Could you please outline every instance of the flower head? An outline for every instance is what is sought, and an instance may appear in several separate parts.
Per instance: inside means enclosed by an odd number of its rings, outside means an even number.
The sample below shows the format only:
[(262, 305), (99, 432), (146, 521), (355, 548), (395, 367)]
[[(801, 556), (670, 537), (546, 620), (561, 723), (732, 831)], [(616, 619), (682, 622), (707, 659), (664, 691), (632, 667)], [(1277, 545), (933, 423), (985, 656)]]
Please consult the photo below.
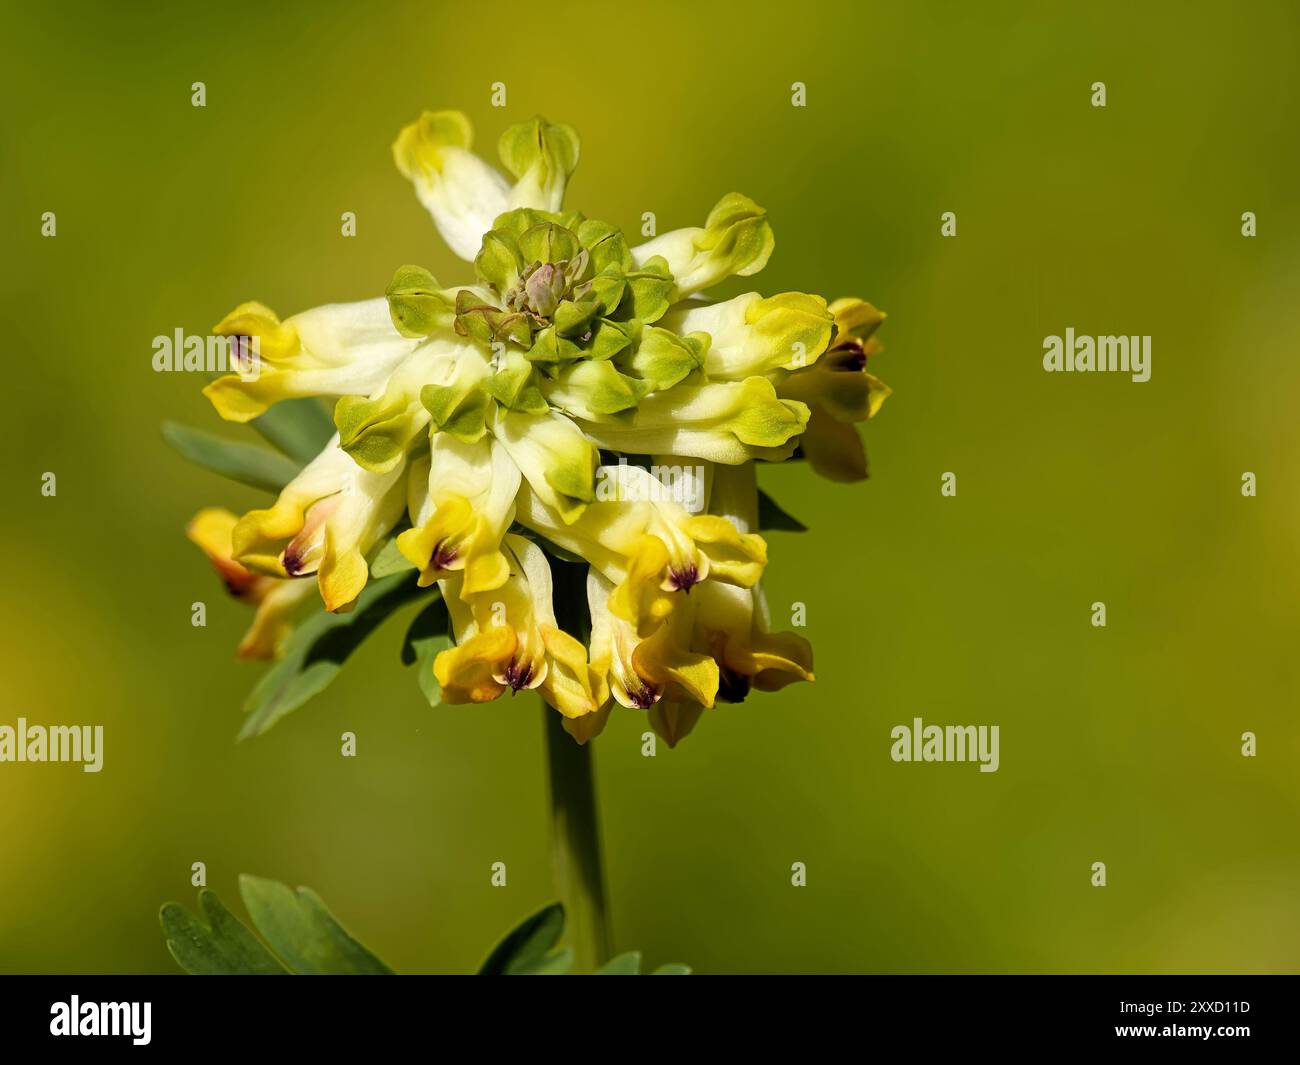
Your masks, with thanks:
[[(617, 226), (564, 207), (564, 194), (581, 152), (574, 129), (538, 118), (508, 128), (497, 145), (504, 173), (474, 154), (470, 122), (458, 112), (426, 113), (398, 134), (393, 157), (453, 252), (473, 267), (464, 284), (445, 286), (419, 265), (398, 268), (382, 298), (315, 308), (283, 320), (262, 304), (243, 303), (213, 329), (218, 335), (258, 339), (262, 372), (253, 379), (229, 374), (205, 389), (223, 418), (249, 422), (283, 400), (322, 395), (334, 401), (335, 438), (282, 490), (274, 504), (239, 518), (204, 511), (191, 530), (235, 591), (267, 613), (260, 651), (277, 641), (281, 614), (267, 606), (314, 575), (326, 610), (349, 610), (369, 580), (369, 564), (389, 541), (422, 587), (437, 587), (448, 609), (453, 642), (431, 665), (447, 702), (486, 703), (508, 692), (536, 690), (559, 711), (580, 743), (601, 731), (613, 705), (643, 711), (671, 744), (689, 731), (704, 709), (812, 676), (812, 649), (798, 634), (772, 633), (760, 585), (768, 547), (758, 532), (755, 463), (803, 456), (833, 480), (865, 476), (865, 459), (854, 424), (875, 414), (889, 390), (865, 369), (883, 315), (866, 302), (791, 292), (709, 301), (705, 291), (732, 276), (751, 277), (767, 264), (775, 241), (765, 210), (739, 192), (718, 199), (701, 226), (681, 228), (632, 245)], [(585, 564), (585, 610), (559, 621), (552, 558)], [(691, 469), (697, 496), (677, 499), (671, 470)]]

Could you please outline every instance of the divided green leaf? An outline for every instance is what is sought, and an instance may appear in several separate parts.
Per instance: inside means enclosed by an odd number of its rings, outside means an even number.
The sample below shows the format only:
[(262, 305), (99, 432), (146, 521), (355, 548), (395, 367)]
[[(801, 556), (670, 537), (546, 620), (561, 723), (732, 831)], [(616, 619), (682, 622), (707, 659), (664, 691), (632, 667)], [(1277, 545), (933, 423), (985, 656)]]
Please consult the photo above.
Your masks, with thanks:
[(282, 883), (245, 874), (240, 877), (241, 896), (255, 926), (270, 946), (295, 973), (307, 975), (345, 974), (354, 975), (392, 975), (392, 970), (342, 928), (319, 897), (308, 888), (300, 887), (295, 891)]
[(275, 881), (244, 875), (239, 879), (242, 898), (262, 942), (222, 904), (213, 891), (205, 889), (198, 894), (201, 920), (176, 903), (163, 905), (159, 919), (171, 954), (184, 971), (197, 975), (248, 975), (293, 974), (382, 975), (393, 974), (391, 969), (344, 930), (316, 894), (306, 887), (295, 890)]

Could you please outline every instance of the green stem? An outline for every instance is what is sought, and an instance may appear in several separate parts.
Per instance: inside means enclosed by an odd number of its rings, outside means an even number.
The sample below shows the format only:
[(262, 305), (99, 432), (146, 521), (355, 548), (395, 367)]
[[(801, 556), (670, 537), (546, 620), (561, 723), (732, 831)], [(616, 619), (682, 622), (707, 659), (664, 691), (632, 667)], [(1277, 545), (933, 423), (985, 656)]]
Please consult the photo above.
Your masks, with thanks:
[(553, 823), (553, 855), (555, 880), (566, 914), (566, 926), (575, 956), (575, 972), (591, 973), (610, 957), (610, 939), (590, 744), (580, 745), (564, 730), (562, 715), (543, 703)]

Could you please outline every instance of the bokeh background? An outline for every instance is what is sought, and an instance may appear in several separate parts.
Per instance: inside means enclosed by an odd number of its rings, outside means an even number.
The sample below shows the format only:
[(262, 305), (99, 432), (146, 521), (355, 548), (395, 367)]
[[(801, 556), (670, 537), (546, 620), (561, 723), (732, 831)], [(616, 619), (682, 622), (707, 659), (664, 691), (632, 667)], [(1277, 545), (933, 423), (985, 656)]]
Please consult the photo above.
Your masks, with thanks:
[[(871, 481), (833, 486), (798, 465), (760, 470), (762, 484), (813, 531), (770, 535), (769, 595), (778, 616), (805, 602), (819, 681), (710, 713), (679, 748), (642, 758), (638, 715), (620, 712), (595, 748), (617, 946), (705, 971), (1295, 971), (1300, 963), (1299, 732), (1297, 721), (1300, 488), (1300, 211), (1297, 206), (1300, 18), (1293, 4), (756, 4), (641, 5), (241, 4), (171, 6), (7, 3), (0, 18), (4, 367), (2, 722), (103, 723), (106, 768), (0, 764), (0, 970), (174, 972), (155, 918), (163, 900), (193, 901), (191, 862), (236, 909), (238, 872), (312, 885), (360, 938), (401, 971), (468, 971), (505, 928), (552, 897), (540, 713), (533, 699), (429, 710), (397, 654), (409, 611), (379, 630), (329, 691), (258, 740), (234, 744), (243, 698), (261, 668), (232, 659), (247, 613), (225, 599), (181, 529), (202, 504), (249, 508), (264, 498), (188, 466), (159, 439), (165, 417), (223, 431), (191, 375), (151, 372), (152, 337), (203, 331), (240, 300), (261, 299), (282, 313), (380, 294), (397, 264), (422, 262), (449, 284), (465, 276), (390, 160), (393, 135), (424, 108), (465, 109), (487, 155), (503, 127), (538, 112), (579, 126), (584, 154), (567, 202), (631, 229), (652, 209), (662, 230), (699, 222), (720, 194), (741, 189), (769, 208), (778, 245), (761, 287), (867, 296), (890, 313), (876, 370), (896, 391), (867, 431)], [(892, 763), (889, 729), (912, 720), (1000, 725), (1002, 769)], [(1153, 335), (1153, 379), (1043, 373), (1042, 337), (1064, 331)], [(360, 757), (339, 757), (341, 731), (357, 731)], [(493, 861), (508, 862), (508, 888), (489, 887)], [(209, 602), (208, 628), (190, 626), (193, 601)], [(41, 212), (57, 212), (58, 238), (40, 237)], [(940, 213), (957, 212), (958, 237), (940, 237)], [(1107, 862), (1109, 886), (1090, 886), (1091, 862)], [(1108, 628), (1089, 625), (1094, 600), (1108, 604)], [(40, 496), (42, 472), (58, 473), (58, 497)], [(940, 497), (942, 472), (958, 474), (958, 497)], [(505, 111), (488, 106), (493, 81), (508, 88)], [(808, 887), (790, 886), (791, 862), (807, 863)], [(1092, 82), (1106, 82), (1108, 107), (1089, 106)], [(358, 213), (358, 236), (339, 235), (344, 210)], [(1244, 730), (1258, 734), (1258, 758), (1241, 757)], [(1258, 474), (1258, 498), (1239, 494), (1245, 470)], [(1258, 213), (1259, 236), (1240, 236), (1245, 210)], [(192, 82), (207, 83), (207, 108), (190, 106)], [(792, 82), (807, 83), (807, 108), (790, 106)]]

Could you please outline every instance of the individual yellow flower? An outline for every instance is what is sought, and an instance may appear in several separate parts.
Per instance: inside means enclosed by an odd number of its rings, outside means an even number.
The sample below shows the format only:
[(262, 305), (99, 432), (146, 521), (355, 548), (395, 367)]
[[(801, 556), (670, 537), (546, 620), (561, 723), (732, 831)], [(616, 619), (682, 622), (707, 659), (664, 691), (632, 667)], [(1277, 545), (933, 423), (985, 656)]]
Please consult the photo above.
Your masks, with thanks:
[(465, 597), (458, 585), (464, 578), (457, 573), (442, 582), (457, 645), (437, 655), (433, 668), (447, 703), (490, 702), (506, 691), (537, 690), (546, 701), (569, 719), (596, 712), (604, 704), (608, 694), (603, 675), (589, 664), (586, 646), (557, 626), (553, 608), (550, 567), (542, 550), (526, 538), (510, 534), (504, 538), (503, 549), (511, 570), (505, 584), (494, 590)]
[(400, 363), (415, 349), (417, 341), (401, 336), (393, 326), (387, 300), (380, 298), (355, 303), (331, 304), (295, 315), (282, 322), (272, 310), (259, 303), (242, 303), (213, 328), (213, 335), (257, 341), (258, 365), (256, 374), (228, 374), (209, 384), (203, 391), (224, 419), (247, 423), (281, 400), (294, 397), (364, 395), (382, 386)]
[(276, 578), (250, 572), (231, 557), (232, 535), (237, 519), (234, 514), (222, 508), (205, 508), (195, 515), (186, 529), (187, 537), (206, 554), (232, 597), (255, 608), (253, 622), (238, 646), (238, 657), (249, 659), (269, 659), (277, 656), (292, 629), (293, 619), (314, 592), (311, 582)]
[(874, 334), (885, 318), (885, 314), (861, 299), (840, 299), (828, 307), (835, 319), (836, 334), (827, 353), (813, 365), (787, 375), (777, 385), (778, 394), (806, 403), (811, 414), (800, 446), (815, 471), (833, 481), (854, 481), (867, 477), (866, 454), (854, 424), (874, 417), (892, 390), (866, 370), (869, 358), (883, 349)]
[(510, 128), (499, 145), (503, 161), (518, 179), (512, 188), (504, 177), (472, 153), (472, 127), (460, 111), (425, 112), (418, 121), (403, 128), (393, 147), (394, 158), (400, 172), (414, 183), (419, 200), (429, 210), (441, 235), (456, 254), (471, 262), (479, 251), (482, 239), (497, 217), (509, 210), (522, 207), (559, 211), (567, 181), (578, 161), (579, 143), (576, 132), (569, 126), (548, 123), (539, 118)]
[(670, 496), (671, 489), (647, 470), (634, 465), (601, 466), (596, 500), (573, 522), (567, 522), (525, 487), (520, 493), (516, 519), (556, 545), (581, 556), (614, 585), (609, 608), (647, 636), (671, 610), (675, 599), (681, 598), (700, 582), (711, 579), (749, 586), (758, 580), (766, 563), (766, 544), (758, 534), (742, 533), (723, 516), (692, 513)]
[(519, 470), (499, 441), (487, 437), (470, 444), (442, 432), (434, 437), (429, 458), (419, 464), (428, 488), (413, 512), (414, 527), (398, 535), (397, 544), (403, 555), (420, 570), (419, 584), (424, 587), (460, 571), (459, 595), (469, 596), (501, 587), (509, 578), (510, 566), (500, 546), (513, 517), (521, 478)]
[(781, 398), (770, 380), (761, 376), (752, 376), (740, 381), (720, 381), (697, 385), (684, 384), (647, 396), (625, 420), (610, 417), (603, 421), (579, 419), (578, 424), (591, 440), (603, 448), (630, 454), (673, 454), (733, 465), (756, 459), (779, 461), (791, 457), (809, 420), (809, 407), (799, 400)]
[(694, 227), (671, 231), (633, 249), (631, 254), (639, 265), (658, 257), (664, 258), (674, 278), (677, 298), (684, 299), (731, 276), (749, 276), (760, 271), (766, 265), (774, 246), (774, 237), (764, 210), (746, 196), (734, 192), (720, 200), (711, 211), (703, 228)]
[(706, 706), (712, 706), (719, 686), (719, 669), (714, 659), (708, 654), (692, 652), (689, 647), (695, 602), (699, 598), (677, 602), (647, 637), (643, 638), (632, 623), (617, 615), (610, 606), (615, 590), (611, 583), (592, 568), (588, 575), (588, 602), (592, 620), (591, 657), (594, 666), (607, 673), (610, 693), (622, 706), (646, 710), (666, 695), (689, 699)]
[(828, 346), (835, 331), (835, 320), (823, 297), (790, 291), (766, 299), (754, 291), (720, 303), (698, 304), (687, 301), (675, 306), (659, 324), (680, 334), (703, 333), (710, 338), (702, 368), (710, 380), (740, 380), (778, 370), (796, 370), (813, 365)]
[(232, 558), (254, 571), (280, 577), (298, 577), (315, 573), (326, 610), (336, 611), (349, 607), (365, 586), (369, 574), (365, 556), (402, 513), (405, 497), (401, 466), (381, 475), (364, 470), (339, 446), (337, 438), (284, 489), (272, 508), (250, 511), (239, 520), (232, 531)]
[[(693, 652), (709, 655), (718, 668), (717, 698), (732, 703), (743, 701), (752, 689), (772, 692), (796, 681), (813, 681), (812, 647), (805, 638), (792, 632), (771, 633), (767, 603), (757, 581), (746, 587), (714, 581), (699, 589), (692, 604), (689, 636), (684, 643)], [(715, 467), (710, 488), (709, 510), (743, 534), (757, 524), (757, 487), (752, 464), (744, 467)], [(712, 701), (694, 700), (704, 705), (712, 705)]]
[(805, 638), (791, 632), (771, 633), (768, 607), (759, 585), (746, 589), (717, 584), (701, 588), (695, 607), (692, 647), (708, 651), (719, 667), (719, 698), (729, 702), (742, 702), (751, 688), (762, 691), (774, 691), (796, 681), (813, 681), (812, 647)]

